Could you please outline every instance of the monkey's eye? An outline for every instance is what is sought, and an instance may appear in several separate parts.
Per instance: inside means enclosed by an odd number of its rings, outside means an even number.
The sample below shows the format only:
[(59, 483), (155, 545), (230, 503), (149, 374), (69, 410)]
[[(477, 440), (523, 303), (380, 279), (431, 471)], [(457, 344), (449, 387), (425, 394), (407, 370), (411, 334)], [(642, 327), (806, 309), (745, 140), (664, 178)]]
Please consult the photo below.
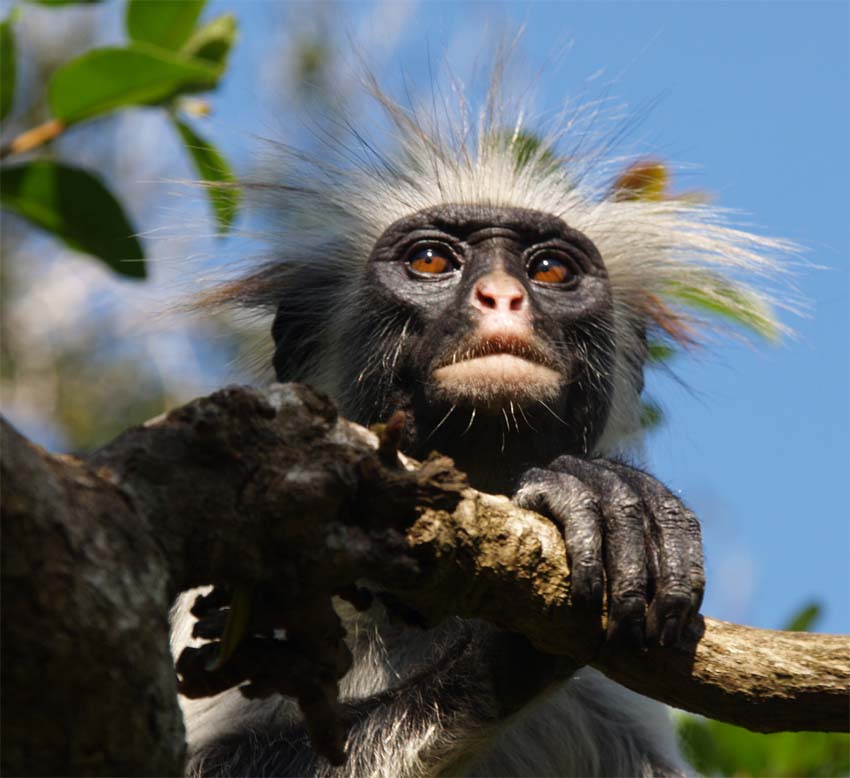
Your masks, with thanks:
[(567, 263), (555, 257), (548, 255), (544, 255), (532, 260), (528, 267), (528, 273), (530, 278), (535, 281), (551, 284), (566, 284), (573, 280), (574, 276), (573, 272)]
[(443, 274), (451, 272), (455, 269), (454, 263), (450, 258), (445, 255), (449, 252), (443, 252), (437, 247), (429, 247), (416, 250), (408, 256), (407, 261), (411, 269), (418, 273), (425, 274)]

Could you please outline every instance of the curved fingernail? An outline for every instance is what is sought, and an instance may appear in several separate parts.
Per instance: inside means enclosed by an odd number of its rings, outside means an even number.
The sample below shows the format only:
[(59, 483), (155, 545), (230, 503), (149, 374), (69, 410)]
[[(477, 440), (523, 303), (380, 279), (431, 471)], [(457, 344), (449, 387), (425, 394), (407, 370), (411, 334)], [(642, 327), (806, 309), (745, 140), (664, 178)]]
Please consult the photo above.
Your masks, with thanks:
[(608, 637), (609, 641), (620, 643), (643, 654), (647, 649), (646, 643), (645, 630), (643, 622), (626, 622), (612, 621), (609, 626)]
[(682, 621), (676, 614), (668, 617), (665, 621), (661, 631), (660, 642), (661, 646), (668, 647), (678, 643), (681, 635), (682, 627)]

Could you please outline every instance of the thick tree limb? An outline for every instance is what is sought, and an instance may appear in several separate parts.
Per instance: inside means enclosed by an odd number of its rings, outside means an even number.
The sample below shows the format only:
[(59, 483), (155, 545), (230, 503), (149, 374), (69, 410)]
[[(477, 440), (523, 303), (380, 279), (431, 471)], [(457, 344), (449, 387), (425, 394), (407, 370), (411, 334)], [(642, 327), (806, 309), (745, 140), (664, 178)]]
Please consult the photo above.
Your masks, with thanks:
[(365, 576), (383, 586), (432, 624), (449, 615), (476, 616), (524, 633), (541, 649), (587, 662), (634, 690), (685, 709), (761, 731), (794, 730), (848, 731), (850, 692), (850, 639), (842, 636), (771, 632), (702, 619), (679, 647), (634, 655), (603, 644), (603, 624), (572, 609), (564, 546), (555, 525), (498, 497), (476, 493), (445, 458), (434, 458), (411, 470), (392, 465), (392, 445), (377, 453), (369, 433), (337, 417), (331, 403), (306, 388), (284, 384), (265, 395), (235, 387), (195, 401), (143, 427), (129, 430), (85, 462), (46, 454), (3, 426), (3, 773), (178, 774), (183, 760), (182, 732), (167, 647), (167, 603), (181, 590), (208, 583), (249, 586), (267, 580), (281, 596), (282, 621), (311, 651), (288, 657), (274, 683), (297, 696), (315, 724), (333, 716), (334, 685), (349, 663), (328, 598)]

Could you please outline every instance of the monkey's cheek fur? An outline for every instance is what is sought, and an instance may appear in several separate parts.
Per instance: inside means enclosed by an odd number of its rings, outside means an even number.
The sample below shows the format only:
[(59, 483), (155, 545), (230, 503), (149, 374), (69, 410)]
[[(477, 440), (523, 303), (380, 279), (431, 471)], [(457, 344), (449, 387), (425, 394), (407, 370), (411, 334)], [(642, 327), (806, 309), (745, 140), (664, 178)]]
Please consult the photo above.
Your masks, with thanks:
[(501, 405), (511, 402), (522, 405), (528, 403), (553, 400), (558, 397), (566, 382), (566, 376), (549, 367), (511, 354), (502, 353), (482, 356), (464, 360), (438, 368), (433, 372), (432, 377), (438, 398), (453, 403), (465, 403)]

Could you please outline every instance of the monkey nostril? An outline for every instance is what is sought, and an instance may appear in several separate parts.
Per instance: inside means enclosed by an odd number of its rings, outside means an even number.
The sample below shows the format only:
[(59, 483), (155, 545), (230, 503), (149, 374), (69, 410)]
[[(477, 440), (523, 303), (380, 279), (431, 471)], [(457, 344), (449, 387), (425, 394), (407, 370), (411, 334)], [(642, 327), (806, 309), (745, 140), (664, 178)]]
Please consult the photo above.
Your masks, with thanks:
[(499, 274), (481, 279), (476, 286), (472, 302), (474, 306), (483, 311), (505, 311), (518, 312), (523, 311), (526, 305), (526, 294), (521, 285), (514, 279), (506, 275)]
[(479, 287), (476, 290), (476, 298), (481, 307), (493, 310), (497, 309), (497, 301), (494, 296), (486, 292)]

